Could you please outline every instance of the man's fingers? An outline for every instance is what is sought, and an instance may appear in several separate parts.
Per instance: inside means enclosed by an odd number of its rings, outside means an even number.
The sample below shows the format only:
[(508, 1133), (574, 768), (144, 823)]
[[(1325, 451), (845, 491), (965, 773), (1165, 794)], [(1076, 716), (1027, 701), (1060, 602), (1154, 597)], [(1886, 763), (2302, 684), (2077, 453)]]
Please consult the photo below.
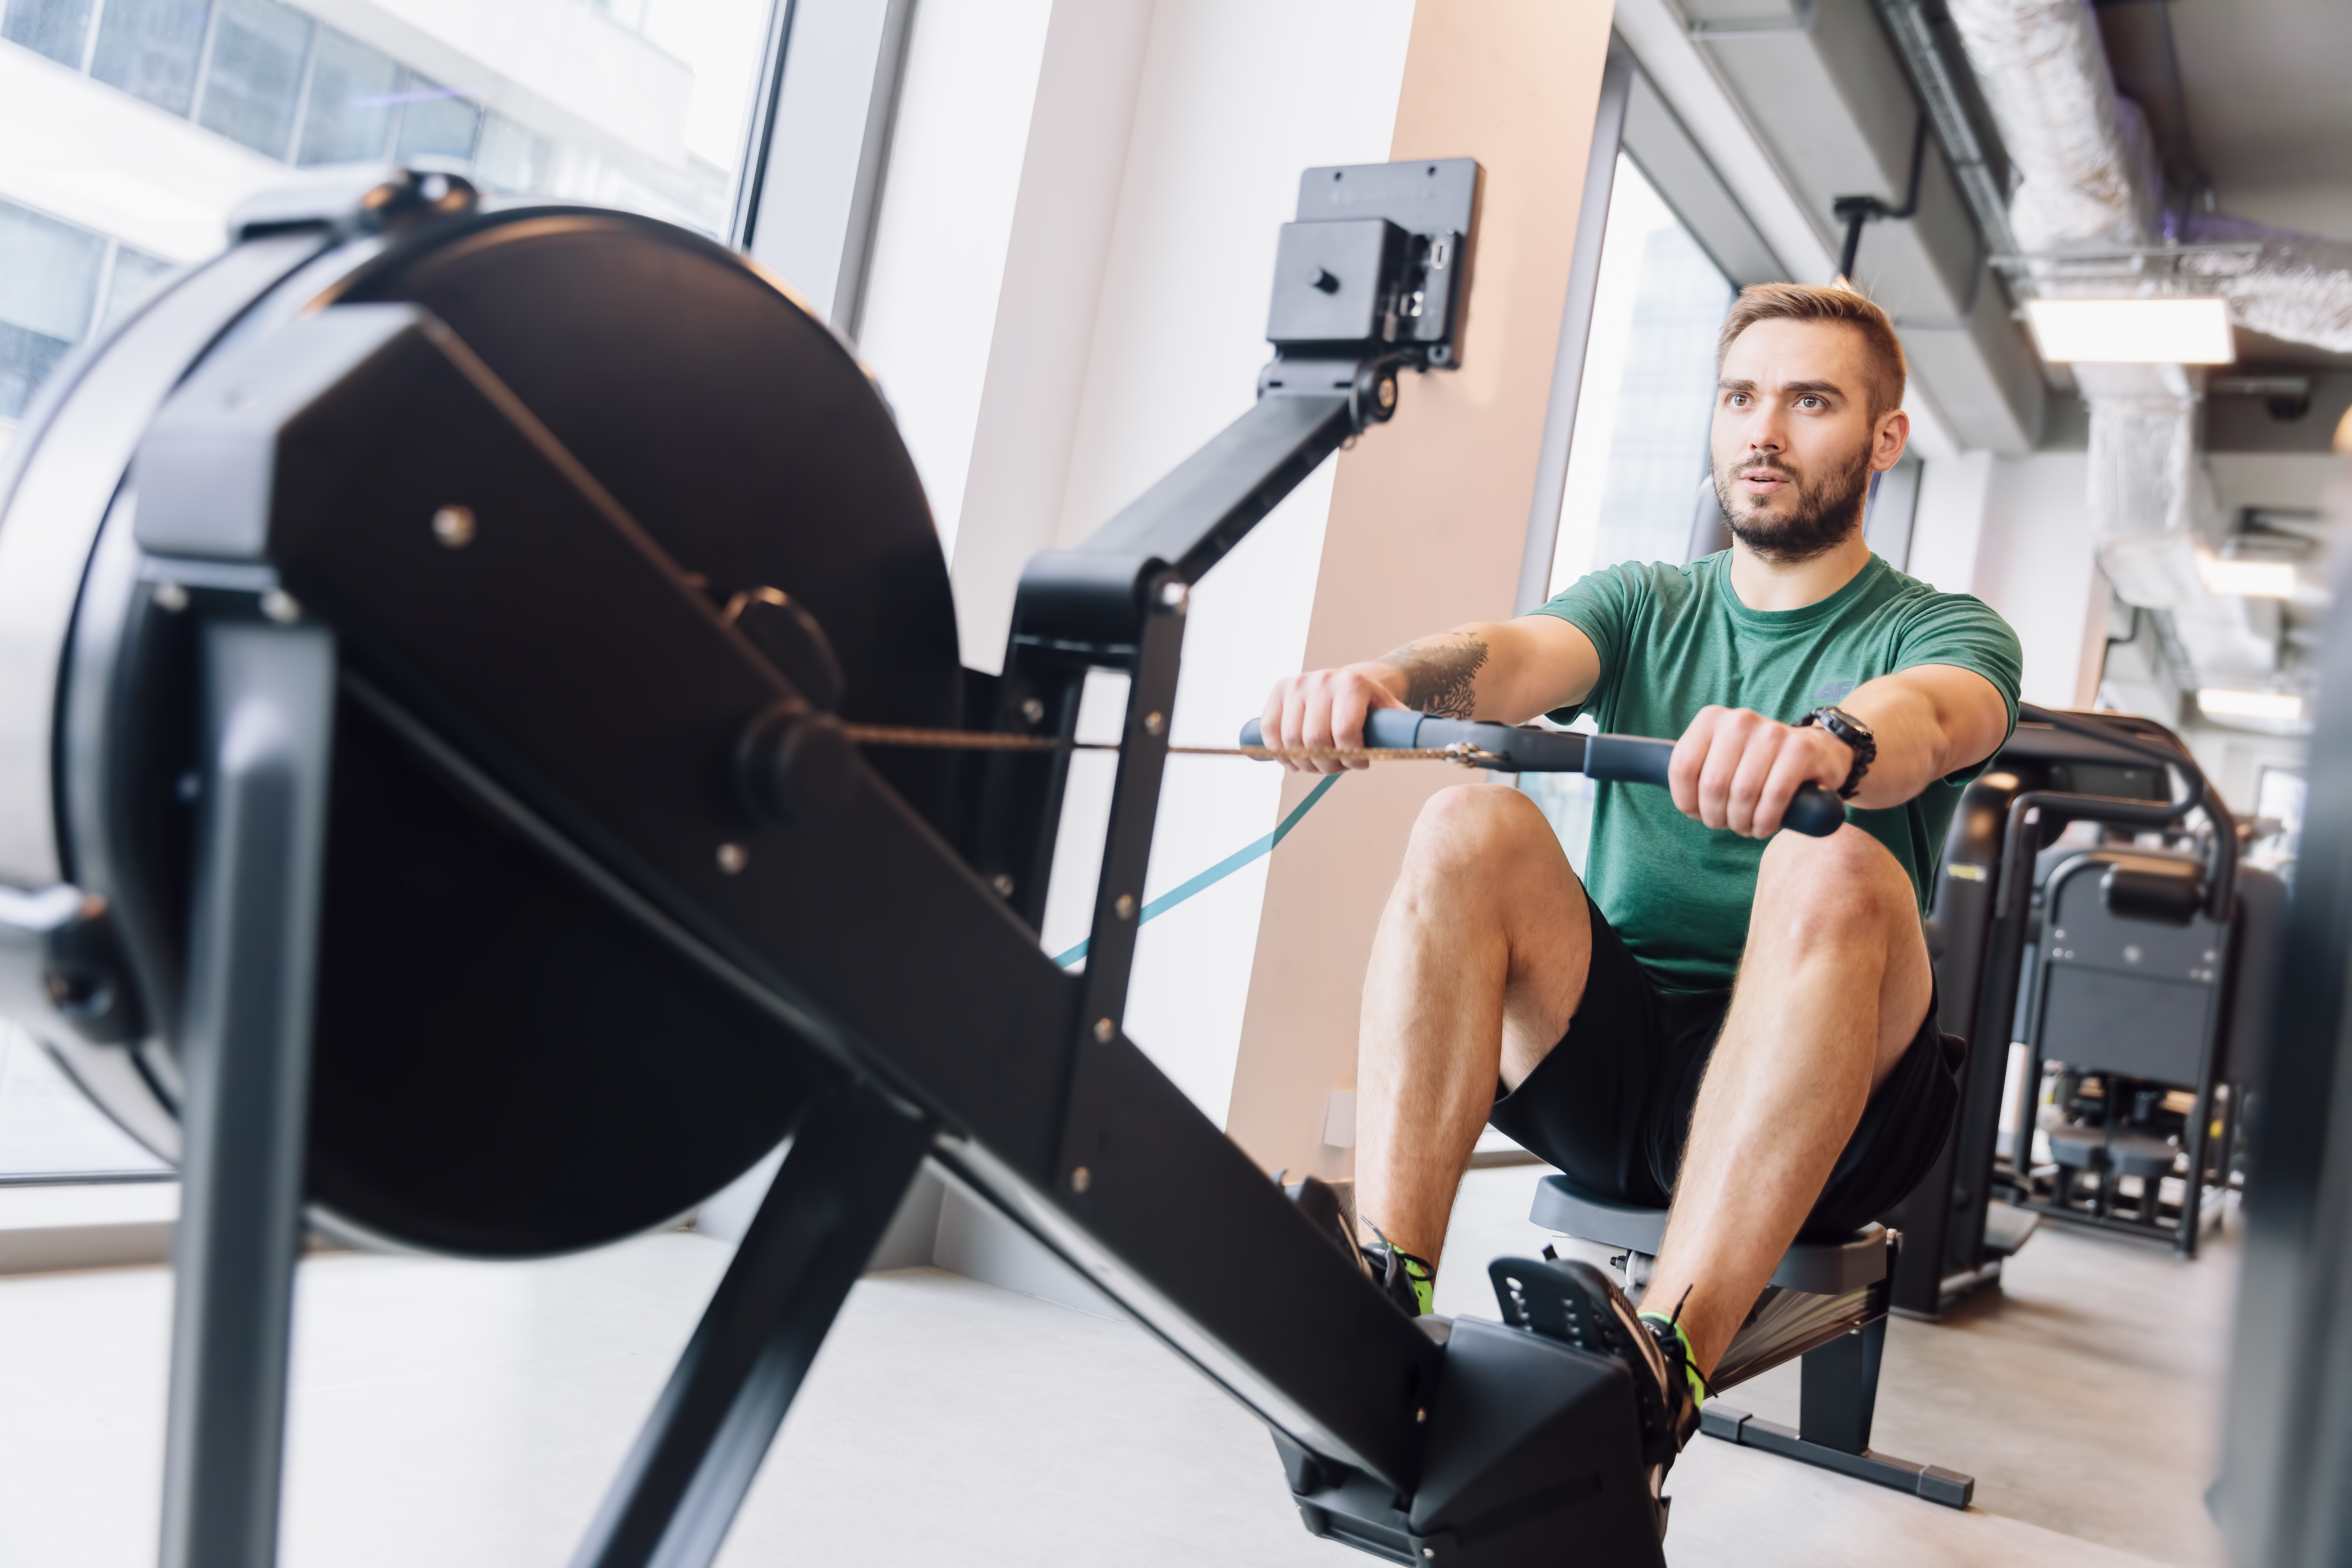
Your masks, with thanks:
[(1699, 818), (1709, 827), (1720, 829), (1732, 826), (1729, 815), (1733, 785), (1752, 738), (1751, 716), (1737, 710), (1723, 712), (1715, 723), (1707, 755), (1698, 781)]
[(1824, 747), (1822, 731), (1790, 727), (1780, 737), (1780, 744), (1760, 795), (1752, 835), (1760, 837), (1778, 832), (1798, 789), (1810, 781), (1832, 791), (1843, 783), (1843, 773), (1836, 772), (1836, 759), (1826, 752), (1844, 750), (1841, 742)]
[(1778, 832), (1795, 793), (1809, 776), (1808, 761), (1801, 747), (1783, 746), (1764, 781), (1753, 817), (1751, 837), (1767, 837)]
[(1282, 742), (1283, 719), (1288, 689), (1293, 682), (1287, 679), (1276, 682), (1270, 691), (1260, 716), (1261, 742), (1269, 746), (1279, 746)]
[[(1330, 710), (1330, 727), (1335, 745), (1352, 748), (1363, 747), (1365, 718), (1370, 707), (1372, 692), (1369, 682), (1360, 679), (1344, 681), (1334, 696)], [(1345, 768), (1360, 770), (1370, 766), (1368, 760), (1360, 759), (1343, 763)]]
[(1711, 706), (1702, 710), (1676, 742), (1668, 768), (1668, 787), (1677, 809), (1693, 817), (1701, 817), (1699, 787), (1716, 726), (1724, 710)]
[[(1309, 748), (1329, 748), (1345, 743), (1336, 739), (1334, 703), (1336, 692), (1347, 683), (1327, 671), (1309, 678), (1311, 685), (1299, 743)], [(1341, 765), (1334, 761), (1319, 759), (1304, 763), (1305, 770), (1319, 773), (1339, 772)]]
[(1760, 807), (1779, 757), (1772, 733), (1759, 725), (1750, 729), (1737, 768), (1730, 784), (1726, 811), (1727, 826), (1742, 835), (1760, 837), (1769, 830), (1759, 824)]
[[(1301, 745), (1307, 704), (1307, 696), (1304, 689), (1306, 680), (1302, 678), (1290, 683), (1286, 694), (1279, 738), (1275, 743), (1283, 748), (1294, 748)], [(1304, 771), (1302, 764), (1286, 760), (1284, 766), (1292, 771)]]

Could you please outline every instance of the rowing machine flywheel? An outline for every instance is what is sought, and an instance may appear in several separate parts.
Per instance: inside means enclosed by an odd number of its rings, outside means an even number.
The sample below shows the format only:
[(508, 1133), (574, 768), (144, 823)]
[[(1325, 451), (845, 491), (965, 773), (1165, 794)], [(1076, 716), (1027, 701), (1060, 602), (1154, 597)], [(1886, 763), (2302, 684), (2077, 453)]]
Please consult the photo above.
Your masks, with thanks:
[[(403, 221), (256, 223), (220, 258), (184, 277), (55, 379), (0, 473), (0, 605), (26, 611), (0, 638), (0, 665), (26, 658), (0, 694), (0, 882), (70, 884), (102, 900), (127, 993), (113, 1028), (58, 1029), (47, 1042), (76, 1077), (135, 1137), (174, 1157), (194, 815), (203, 792), (190, 593), (135, 543), (132, 454), (157, 407), (210, 360), (321, 311), (386, 302), (421, 306), (453, 335), (723, 615), (759, 610), (791, 634), (776, 665), (846, 722), (950, 727), (961, 721), (961, 674), (947, 574), (925, 498), (884, 401), (838, 339), (740, 257), (671, 226), (608, 211), (365, 202)], [(457, 787), (463, 763), (402, 721), (397, 676), (356, 638), (341, 646), (307, 1163), (313, 1217), (352, 1237), (463, 1255), (519, 1256), (596, 1245), (675, 1216), (756, 1162), (840, 1068), (818, 1052), (791, 1046), (752, 1000), (676, 971), (694, 959), (642, 941), (588, 868), (479, 788)], [(954, 759), (903, 751), (871, 764), (917, 810), (943, 820)], [(446, 422), (419, 429), (388, 412), (365, 458), (388, 479), (429, 444), (471, 439)], [(451, 550), (498, 524), (452, 495), (432, 526)]]

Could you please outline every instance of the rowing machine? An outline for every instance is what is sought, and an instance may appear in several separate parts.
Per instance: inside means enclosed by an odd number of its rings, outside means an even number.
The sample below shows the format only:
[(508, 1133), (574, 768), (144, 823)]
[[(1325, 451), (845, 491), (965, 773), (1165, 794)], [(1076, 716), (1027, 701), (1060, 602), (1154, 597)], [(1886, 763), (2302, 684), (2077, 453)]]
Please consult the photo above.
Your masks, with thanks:
[[(353, 1241), (498, 1259), (589, 1247), (665, 1223), (792, 1138), (763, 1205), (574, 1560), (599, 1568), (709, 1563), (840, 1304), (919, 1163), (936, 1162), (1044, 1243), (1273, 1426), (1310, 1526), (1398, 1562), (1507, 1565), (1551, 1560), (1565, 1537), (1606, 1564), (1661, 1562), (1622, 1366), (1517, 1329), (1465, 1324), (1443, 1345), (1399, 1312), (1119, 1029), (1190, 585), (1338, 446), (1388, 417), (1402, 371), (1454, 365), (1478, 171), (1454, 161), (1309, 171), (1286, 247), (1317, 266), (1277, 279), (1274, 362), (1255, 408), (1084, 544), (1031, 563), (1001, 682), (960, 670), (947, 572), (912, 464), (865, 373), (824, 327), (738, 257), (676, 227), (610, 211), (479, 205), (461, 181), (396, 172), (250, 209), (226, 254), (169, 287), (54, 379), (0, 471), (0, 999), (125, 1126), (184, 1171), (163, 1521), (166, 1568), (256, 1568), (275, 1559), (292, 1267), (303, 1220)], [(1059, 971), (1036, 942), (1066, 750), (975, 755), (836, 744), (847, 725), (1069, 735), (1086, 669), (1126, 668), (1131, 692), (1086, 973)]]

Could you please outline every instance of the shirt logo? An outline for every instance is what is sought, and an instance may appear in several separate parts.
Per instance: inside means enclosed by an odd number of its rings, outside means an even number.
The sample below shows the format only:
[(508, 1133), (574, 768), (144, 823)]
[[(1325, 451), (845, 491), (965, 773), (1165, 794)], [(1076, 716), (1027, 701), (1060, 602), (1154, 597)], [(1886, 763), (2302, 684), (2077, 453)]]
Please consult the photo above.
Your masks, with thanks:
[(1825, 682), (1811, 694), (1811, 700), (1818, 703), (1833, 704), (1851, 693), (1861, 683), (1852, 679), (1834, 679)]

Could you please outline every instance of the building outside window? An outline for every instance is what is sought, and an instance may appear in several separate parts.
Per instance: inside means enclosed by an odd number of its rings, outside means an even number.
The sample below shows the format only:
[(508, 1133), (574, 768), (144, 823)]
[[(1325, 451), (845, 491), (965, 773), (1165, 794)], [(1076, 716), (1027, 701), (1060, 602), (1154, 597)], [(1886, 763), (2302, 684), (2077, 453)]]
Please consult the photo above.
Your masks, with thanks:
[(1550, 589), (1555, 593), (1589, 572), (1629, 560), (1682, 562), (1688, 557), (1696, 523), (1713, 517), (1712, 491), (1706, 489), (1716, 337), (1733, 298), (1733, 288), (1630, 159), (1621, 153), (1614, 176), (1569, 465)]
[(716, 235), (725, 229), (772, 0), (511, 0), (465, 8), (426, 0), (316, 0), (315, 9), (280, 0), (0, 0), (0, 452), (41, 384), (72, 347), (104, 328), (171, 269), (218, 251), (229, 212), (249, 195), (315, 165), (434, 158), (460, 168), (492, 195), (551, 196), (636, 209)]
[[(718, 236), (726, 228), (771, 13), (771, 0), (509, 0), (466, 7), (436, 0), (316, 0), (315, 9), (283, 0), (0, 0), (0, 463), (42, 387), (76, 347), (108, 328), (170, 273), (222, 249), (228, 214), (248, 196), (316, 165), (433, 157), (453, 162), (492, 195), (552, 196), (639, 210)], [(28, 1035), (0, 1024), (0, 1183), (131, 1175), (161, 1166), (93, 1108)]]
[[(1615, 169), (1570, 449), (1549, 590), (1555, 593), (1591, 572), (1626, 561), (1684, 561), (1711, 546), (1720, 515), (1708, 478), (1708, 435), (1713, 408), (1715, 341), (1735, 290), (1630, 159), (1621, 153)], [(1543, 808), (1580, 875), (1589, 836), (1593, 784), (1580, 775), (1522, 774), (1521, 787)]]

